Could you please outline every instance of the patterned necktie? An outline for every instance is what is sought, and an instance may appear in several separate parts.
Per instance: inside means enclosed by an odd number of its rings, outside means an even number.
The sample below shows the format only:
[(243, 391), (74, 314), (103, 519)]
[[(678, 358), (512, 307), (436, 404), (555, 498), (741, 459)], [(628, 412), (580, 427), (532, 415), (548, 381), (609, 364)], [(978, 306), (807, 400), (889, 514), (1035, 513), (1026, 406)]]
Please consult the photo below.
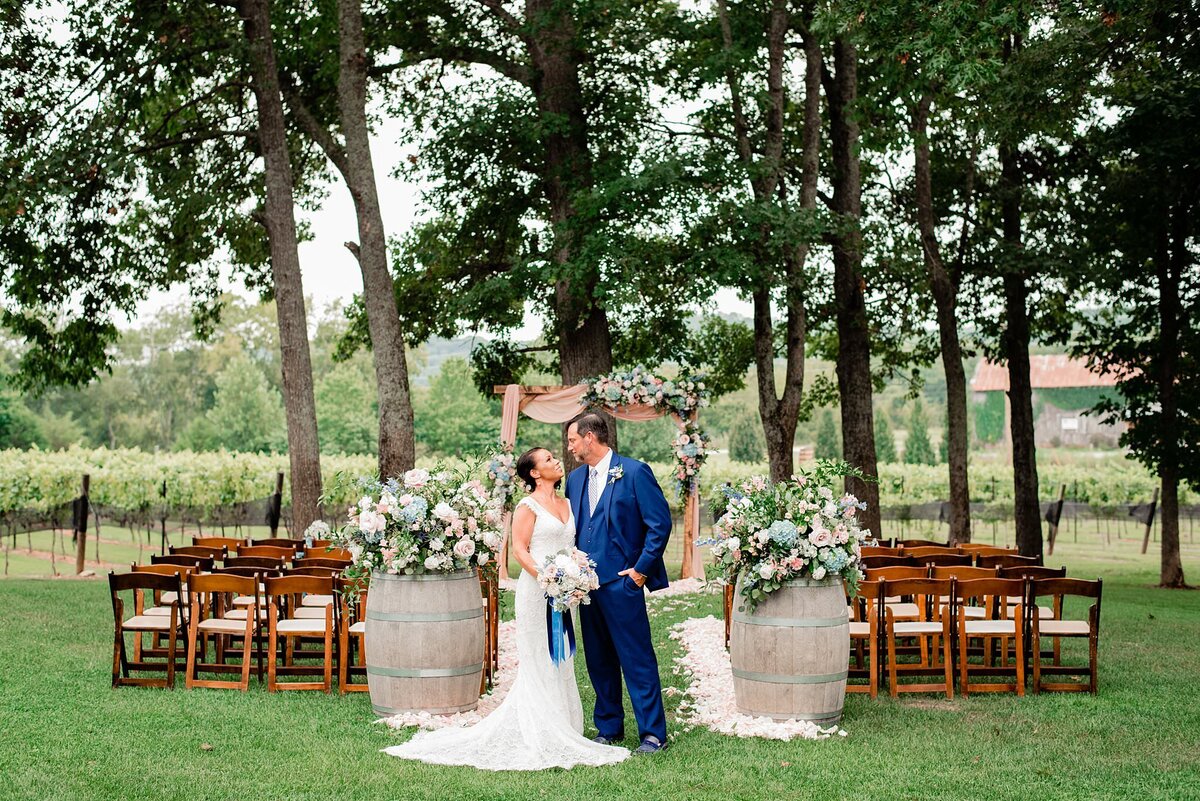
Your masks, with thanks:
[(589, 485), (589, 514), (593, 514), (603, 490), (603, 484), (601, 483), (598, 471), (595, 467), (590, 468)]

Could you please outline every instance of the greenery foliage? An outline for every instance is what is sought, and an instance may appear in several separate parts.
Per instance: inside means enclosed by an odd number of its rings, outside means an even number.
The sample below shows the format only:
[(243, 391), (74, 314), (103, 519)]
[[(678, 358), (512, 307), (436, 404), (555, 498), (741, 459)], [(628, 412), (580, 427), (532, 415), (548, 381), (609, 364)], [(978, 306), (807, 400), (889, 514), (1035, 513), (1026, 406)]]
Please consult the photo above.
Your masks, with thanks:
[(841, 457), (841, 447), (832, 409), (824, 409), (821, 415), (816, 437), (815, 454), (816, 459), (836, 459)]

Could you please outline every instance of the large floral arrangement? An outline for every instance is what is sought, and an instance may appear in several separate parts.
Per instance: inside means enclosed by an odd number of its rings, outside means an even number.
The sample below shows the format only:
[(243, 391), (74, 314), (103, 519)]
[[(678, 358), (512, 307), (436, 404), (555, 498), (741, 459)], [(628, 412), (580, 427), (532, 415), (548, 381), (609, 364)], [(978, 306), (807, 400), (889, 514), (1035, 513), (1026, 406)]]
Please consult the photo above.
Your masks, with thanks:
[(599, 376), (588, 381), (583, 401), (587, 406), (613, 408), (625, 406), (647, 405), (677, 415), (681, 422), (681, 432), (672, 442), (676, 460), (675, 477), (678, 491), (681, 495), (691, 490), (697, 482), (701, 468), (707, 458), (709, 439), (699, 425), (697, 419), (697, 411), (708, 404), (709, 393), (702, 376), (682, 376), (674, 380), (664, 379), (639, 366), (630, 371)]
[(502, 503), (485, 483), (466, 474), (442, 469), (433, 470), (413, 469), (400, 478), (385, 481), (361, 480), (362, 498), (348, 510), (348, 523), (336, 534), (335, 544), (352, 552), (352, 564), (346, 575), (359, 578), (374, 571), (396, 574), (422, 574), (491, 566), (503, 538), (500, 531)]
[(725, 489), (728, 500), (726, 511), (714, 526), (714, 539), (710, 541), (717, 569), (725, 580), (734, 585), (740, 576), (745, 605), (751, 609), (788, 580), (805, 577), (817, 580), (840, 576), (853, 594), (860, 579), (861, 544), (871, 539), (871, 532), (859, 526), (857, 513), (866, 506), (853, 495), (834, 492), (834, 481), (849, 475), (863, 477), (859, 471), (843, 461), (819, 461), (811, 471), (801, 471), (787, 481), (773, 483), (759, 476)]

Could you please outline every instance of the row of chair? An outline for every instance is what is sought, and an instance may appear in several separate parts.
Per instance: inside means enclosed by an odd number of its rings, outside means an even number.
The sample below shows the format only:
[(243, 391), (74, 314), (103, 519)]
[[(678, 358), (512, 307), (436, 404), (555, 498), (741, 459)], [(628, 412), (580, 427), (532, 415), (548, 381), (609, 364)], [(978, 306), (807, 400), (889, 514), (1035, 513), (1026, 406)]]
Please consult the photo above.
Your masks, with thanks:
[(919, 566), (931, 564), (942, 566), (958, 565), (991, 568), (1041, 564), (1037, 557), (1022, 556), (1013, 550), (989, 546), (964, 544), (959, 546), (913, 546), (903, 545), (896, 547), (871, 546), (862, 548), (862, 564), (865, 569), (889, 566)]
[[(360, 654), (365, 625), (358, 617), (364, 607), (348, 581), (340, 577), (340, 569), (305, 567), (287, 570), (238, 567), (217, 568), (207, 573), (186, 565), (132, 565), (129, 573), (111, 573), (109, 579), (115, 626), (112, 686), (130, 685), (173, 687), (179, 661), (186, 661), (186, 686), (248, 688), (251, 667), (257, 661), (259, 679), (263, 678), (263, 663), (266, 656), (268, 690), (315, 689), (330, 691), (335, 661), (342, 693), (366, 688), (349, 682), (349, 677), (364, 672), (355, 662), (355, 653)], [(280, 683), (278, 676), (316, 674), (320, 681)], [(201, 679), (200, 672), (240, 674), (236, 681)], [(318, 666), (296, 663), (296, 656), (321, 658)], [(163, 678), (134, 677), (131, 672), (163, 672)], [(215, 642), (215, 661), (207, 662), (209, 638)], [(306, 642), (316, 642), (322, 647), (317, 652), (299, 649)], [(126, 649), (125, 634), (135, 636), (132, 657)], [(125, 596), (132, 593), (132, 616), (126, 616)], [(148, 648), (142, 638), (153, 635)], [(241, 657), (238, 663), (226, 661), (231, 657)], [(160, 657), (163, 661), (148, 661), (147, 657)]]
[[(937, 691), (952, 699), (956, 673), (959, 692), (1012, 691), (1024, 696), (1027, 667), (1032, 666), (1032, 691), (1096, 691), (1101, 582), (1065, 578), (1065, 568), (1026, 566), (991, 569), (966, 566), (929, 566), (921, 568), (900, 566), (869, 570), (849, 608), (853, 663), (848, 675), (866, 679), (866, 684), (848, 684), (847, 691), (877, 695), (880, 681), (886, 676), (890, 694)], [(1087, 666), (1062, 665), (1061, 642), (1062, 638), (1087, 638), (1090, 656)], [(1094, 599), (1085, 621), (1064, 618), (1064, 599), (1073, 596)], [(937, 682), (900, 682), (901, 676), (938, 676)], [(1049, 675), (1085, 677), (1087, 681), (1051, 682), (1043, 678)], [(1008, 679), (999, 683), (975, 680), (977, 675), (999, 675)], [(1042, 639), (1049, 639), (1053, 647), (1044, 652)], [(1039, 599), (1050, 599), (1049, 605), (1039, 605)]]

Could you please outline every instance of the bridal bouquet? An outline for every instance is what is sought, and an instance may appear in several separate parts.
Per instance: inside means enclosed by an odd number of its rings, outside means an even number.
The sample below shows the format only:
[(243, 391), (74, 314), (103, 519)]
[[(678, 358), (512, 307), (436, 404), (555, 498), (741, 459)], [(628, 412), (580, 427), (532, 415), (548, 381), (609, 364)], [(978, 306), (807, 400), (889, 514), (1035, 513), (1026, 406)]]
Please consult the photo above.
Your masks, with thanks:
[(568, 611), (581, 604), (590, 604), (590, 592), (599, 588), (598, 576), (595, 571), (595, 564), (584, 551), (575, 548), (547, 556), (544, 560), (537, 578), (538, 584), (545, 594), (551, 606), (559, 612)]
[(575, 644), (572, 620), (570, 610), (581, 604), (590, 604), (590, 591), (600, 588), (594, 563), (584, 551), (575, 548), (547, 556), (544, 560), (536, 581), (547, 597), (547, 631), (550, 656), (555, 664), (562, 662), (568, 654), (573, 655), (575, 651)]
[(335, 535), (334, 544), (352, 552), (352, 565), (346, 574), (351, 577), (362, 576), (376, 570), (393, 574), (415, 574), (450, 571), (485, 566), (493, 562), (502, 541), (500, 529), (502, 502), (484, 482), (445, 470), (413, 469), (400, 478), (385, 481), (359, 480), (364, 494), (359, 502), (348, 509), (348, 524)]
[(859, 527), (857, 512), (867, 507), (851, 494), (838, 495), (833, 488), (835, 481), (850, 475), (862, 477), (860, 472), (845, 462), (818, 461), (813, 471), (801, 471), (785, 482), (772, 483), (760, 476), (726, 489), (727, 509), (714, 526), (714, 539), (710, 541), (717, 569), (727, 582), (735, 585), (740, 575), (746, 605), (750, 609), (789, 580), (800, 578), (823, 579), (836, 577), (844, 580), (852, 594), (863, 576), (860, 570), (861, 544), (870, 539), (872, 533)]

